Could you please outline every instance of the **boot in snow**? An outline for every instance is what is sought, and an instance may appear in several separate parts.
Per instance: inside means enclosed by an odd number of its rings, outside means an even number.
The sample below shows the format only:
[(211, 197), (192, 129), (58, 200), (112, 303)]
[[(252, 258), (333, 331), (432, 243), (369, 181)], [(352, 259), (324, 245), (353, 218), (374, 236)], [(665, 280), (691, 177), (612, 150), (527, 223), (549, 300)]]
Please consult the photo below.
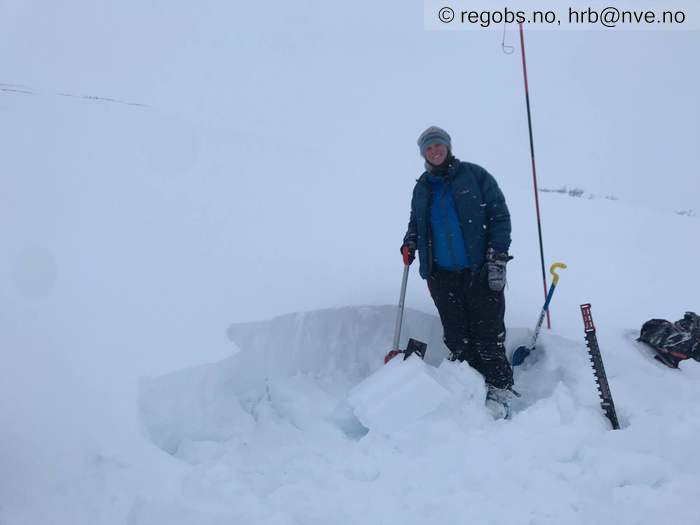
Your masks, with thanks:
[(510, 419), (511, 415), (511, 403), (521, 395), (511, 388), (498, 388), (491, 385), (487, 385), (486, 406), (495, 419)]

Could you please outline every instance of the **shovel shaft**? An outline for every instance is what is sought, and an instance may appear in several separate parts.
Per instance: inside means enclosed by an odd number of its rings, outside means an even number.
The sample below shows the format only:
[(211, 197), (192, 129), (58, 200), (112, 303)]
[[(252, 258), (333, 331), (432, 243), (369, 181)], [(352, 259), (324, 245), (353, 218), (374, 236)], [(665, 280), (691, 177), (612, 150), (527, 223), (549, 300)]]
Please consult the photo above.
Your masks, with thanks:
[(556, 286), (554, 282), (551, 285), (542, 310), (541, 311), (529, 348), (534, 349), (537, 339), (547, 311)]
[(399, 348), (400, 336), (404, 310), (405, 298), (409, 269), (409, 265), (405, 263), (401, 288), (396, 321), (392, 350), (398, 350)]
[(563, 263), (555, 263), (550, 267), (550, 271), (553, 277), (549, 290), (546, 296), (545, 302), (541, 311), (529, 346), (522, 346), (517, 348), (513, 354), (511, 361), (513, 366), (518, 366), (522, 364), (528, 356), (534, 349), (545, 317), (549, 310), (549, 306), (553, 295), (559, 280), (559, 276), (557, 273), (557, 269), (565, 269), (567, 266)]

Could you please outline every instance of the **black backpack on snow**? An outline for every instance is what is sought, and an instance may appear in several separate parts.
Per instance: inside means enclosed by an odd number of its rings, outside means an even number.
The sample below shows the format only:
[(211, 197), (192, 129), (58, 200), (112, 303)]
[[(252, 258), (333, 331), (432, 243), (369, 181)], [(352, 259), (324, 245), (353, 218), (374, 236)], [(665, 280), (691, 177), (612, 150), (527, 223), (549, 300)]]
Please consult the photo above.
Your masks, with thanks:
[(639, 340), (649, 345), (657, 352), (656, 359), (672, 368), (677, 368), (680, 361), (692, 358), (700, 362), (700, 316), (692, 312), (686, 312), (685, 316), (674, 323), (659, 319), (653, 319), (646, 322), (642, 327)]

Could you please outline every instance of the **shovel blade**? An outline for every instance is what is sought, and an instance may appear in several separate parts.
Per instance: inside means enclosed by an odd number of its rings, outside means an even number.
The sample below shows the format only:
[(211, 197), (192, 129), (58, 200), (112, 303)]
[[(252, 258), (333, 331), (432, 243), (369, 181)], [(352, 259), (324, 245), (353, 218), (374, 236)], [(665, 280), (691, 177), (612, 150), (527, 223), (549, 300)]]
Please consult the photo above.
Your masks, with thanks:
[(512, 356), (511, 362), (512, 366), (519, 366), (523, 364), (523, 363), (533, 350), (525, 346), (519, 346), (514, 352)]
[(410, 355), (414, 354), (418, 355), (420, 359), (424, 359), (426, 353), (427, 347), (427, 343), (426, 343), (410, 338), (406, 350), (392, 350), (385, 355), (384, 360), (384, 364), (388, 363), (393, 358), (400, 354), (404, 354), (404, 360), (408, 358)]
[(414, 353), (418, 355), (421, 359), (425, 358), (427, 347), (427, 343), (422, 342), (411, 338), (408, 342), (407, 347), (405, 351), (405, 355), (404, 359), (407, 359), (410, 355)]
[(391, 359), (404, 352), (401, 350), (392, 350), (386, 354), (384, 358), (384, 364), (387, 364)]

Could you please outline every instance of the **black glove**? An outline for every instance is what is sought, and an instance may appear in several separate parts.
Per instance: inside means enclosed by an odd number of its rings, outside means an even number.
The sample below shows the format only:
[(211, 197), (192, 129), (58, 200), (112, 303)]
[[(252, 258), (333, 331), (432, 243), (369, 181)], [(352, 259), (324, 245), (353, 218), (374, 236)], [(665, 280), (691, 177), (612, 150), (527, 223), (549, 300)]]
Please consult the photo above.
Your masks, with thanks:
[(501, 253), (497, 252), (492, 248), (488, 248), (486, 255), (486, 269), (489, 288), (493, 291), (499, 292), (503, 290), (506, 284), (506, 263), (513, 258), (506, 253)]
[(415, 257), (416, 245), (412, 242), (407, 242), (402, 244), (400, 251), (404, 256), (404, 248), (408, 249), (407, 250), (407, 260), (405, 255), (404, 258), (404, 264), (410, 265), (414, 261)]

